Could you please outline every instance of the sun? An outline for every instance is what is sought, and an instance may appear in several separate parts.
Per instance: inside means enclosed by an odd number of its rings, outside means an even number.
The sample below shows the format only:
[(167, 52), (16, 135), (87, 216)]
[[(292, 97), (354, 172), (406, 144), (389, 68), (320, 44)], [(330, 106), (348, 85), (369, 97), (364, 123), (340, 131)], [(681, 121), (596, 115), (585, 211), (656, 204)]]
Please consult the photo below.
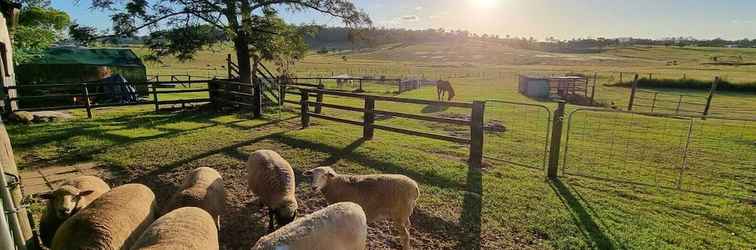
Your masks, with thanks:
[(476, 7), (487, 8), (492, 8), (496, 6), (498, 4), (499, 0), (473, 0), (474, 4)]

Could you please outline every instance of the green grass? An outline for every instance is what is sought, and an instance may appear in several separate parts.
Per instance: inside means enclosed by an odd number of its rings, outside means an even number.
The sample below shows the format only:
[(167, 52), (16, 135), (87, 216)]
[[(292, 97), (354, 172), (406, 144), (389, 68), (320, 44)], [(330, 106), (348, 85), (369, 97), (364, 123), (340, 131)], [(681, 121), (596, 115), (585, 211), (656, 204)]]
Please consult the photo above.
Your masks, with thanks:
[[(464, 56), (449, 57), (459, 61), (437, 62), (417, 55), (438, 50), (439, 44), (349, 55), (346, 62), (336, 55), (312, 55), (296, 67), (300, 75), (353, 73), (377, 75), (425, 74), (429, 76), (466, 75), (452, 80), (459, 100), (501, 100), (541, 105), (527, 106), (487, 102), (486, 121), (504, 123), (505, 133), (486, 133), (485, 152), (489, 166), (480, 171), (469, 171), (466, 164), (467, 149), (464, 145), (377, 131), (373, 141), (361, 141), (361, 128), (313, 119), (313, 127), (298, 130), (295, 114), (283, 113), (280, 118), (289, 119), (276, 124), (277, 114), (253, 121), (246, 115), (199, 111), (154, 113), (151, 106), (97, 110), (95, 119), (85, 119), (82, 111), (76, 111), (77, 119), (62, 123), (8, 126), (19, 165), (23, 168), (96, 160), (123, 174), (125, 181), (153, 177), (157, 181), (196, 166), (209, 166), (222, 169), (228, 180), (238, 180), (244, 159), (255, 149), (274, 148), (292, 163), (297, 172), (326, 164), (344, 173), (400, 173), (417, 180), (421, 187), (415, 226), (418, 244), (427, 248), (458, 249), (516, 249), (527, 248), (550, 249), (621, 248), (644, 249), (753, 249), (756, 245), (756, 208), (751, 201), (733, 198), (753, 198), (756, 175), (756, 131), (754, 123), (716, 119), (693, 120), (692, 140), (686, 143), (691, 120), (579, 111), (573, 117), (566, 164), (560, 181), (545, 181), (543, 165), (549, 110), (555, 110), (556, 103), (529, 99), (516, 92), (515, 76), (519, 72), (578, 72), (599, 71), (602, 84), (610, 81), (612, 72), (632, 70), (704, 77), (709, 71), (701, 70), (689, 71), (663, 65), (662, 61), (678, 57), (690, 68), (699, 67), (694, 60), (713, 54), (734, 52), (666, 48), (613, 50), (599, 55), (556, 55), (536, 58), (536, 52), (495, 49), (500, 57), (507, 52), (518, 53), (539, 63), (523, 65), (486, 59), (467, 66)], [(392, 118), (378, 123), (422, 131), (467, 137), (467, 128)], [(419, 105), (378, 102), (375, 108), (424, 115), (467, 115), (468, 110)], [(751, 109), (756, 103), (755, 95), (724, 91), (715, 97), (715, 111), (733, 115), (731, 108), (718, 111), (716, 107)], [(191, 64), (170, 63), (170, 68), (151, 67), (150, 71), (180, 72), (222, 62), (221, 57), (204, 54)], [(624, 106), (628, 88), (601, 86), (597, 93), (600, 100)], [(435, 88), (425, 87), (399, 95), (403, 97), (435, 99)], [(690, 152), (681, 185), (682, 191), (676, 190), (682, 161), (680, 152), (687, 143)], [(667, 89), (658, 91), (672, 96), (682, 94), (703, 98), (707, 91)], [(349, 98), (326, 97), (325, 102), (360, 107), (363, 101)], [(361, 121), (363, 114), (325, 109), (325, 114)], [(753, 67), (724, 68), (733, 75), (751, 71)], [(377, 85), (371, 92), (392, 95), (391, 90)], [(484, 53), (481, 48), (464, 53)], [(569, 104), (568, 113), (579, 108)]]

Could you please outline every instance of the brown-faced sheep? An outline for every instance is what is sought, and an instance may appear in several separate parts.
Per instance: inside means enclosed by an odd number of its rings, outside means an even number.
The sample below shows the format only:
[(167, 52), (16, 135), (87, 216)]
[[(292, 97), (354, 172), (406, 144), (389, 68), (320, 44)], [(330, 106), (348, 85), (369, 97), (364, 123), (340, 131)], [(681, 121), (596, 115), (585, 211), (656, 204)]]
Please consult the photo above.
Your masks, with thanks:
[(384, 174), (372, 175), (345, 175), (337, 174), (331, 167), (319, 167), (305, 172), (304, 176), (312, 176), (313, 180), (312, 187), (323, 194), (329, 203), (348, 201), (357, 203), (364, 209), (369, 223), (384, 218), (390, 218), (398, 228), (403, 249), (410, 249), (410, 236), (409, 229), (411, 225), (410, 218), (419, 196), (419, 188), (415, 181), (403, 175)]
[(214, 218), (204, 209), (196, 207), (183, 207), (174, 210), (154, 221), (141, 235), (131, 249), (134, 250), (156, 250), (171, 249), (194, 250), (219, 250), (218, 232), (215, 226)]
[(247, 162), (248, 180), (248, 189), (258, 196), (263, 205), (268, 206), (269, 222), (268, 232), (275, 230), (274, 219), (278, 227), (288, 224), (296, 218), (298, 205), (295, 195), (295, 178), (293, 170), (289, 163), (276, 152), (269, 150), (256, 150), (249, 158)]
[(67, 250), (80, 249), (84, 250), (105, 249), (128, 249), (148, 226), (154, 221), (156, 212), (155, 196), (149, 188), (140, 184), (127, 184), (115, 188), (99, 197), (87, 207), (65, 221), (58, 229), (53, 240), (51, 250)]
[(78, 176), (64, 182), (54, 191), (40, 195), (40, 197), (47, 200), (46, 212), (42, 215), (40, 223), (40, 235), (42, 242), (45, 246), (50, 246), (55, 233), (58, 227), (67, 219), (77, 212), (88, 206), (93, 201), (110, 190), (109, 185), (99, 178), (94, 176)]
[(219, 229), (220, 216), (223, 212), (225, 207), (225, 192), (223, 180), (219, 172), (214, 169), (206, 167), (201, 167), (191, 171), (189, 175), (184, 180), (179, 191), (173, 195), (173, 196), (164, 208), (161, 214), (166, 214), (178, 208), (185, 207), (198, 207), (204, 209), (212, 216)]
[(276, 250), (280, 249), (299, 250), (364, 250), (367, 237), (367, 220), (363, 209), (357, 204), (350, 202), (341, 202), (329, 206), (297, 220), (259, 239), (252, 249), (257, 250)]

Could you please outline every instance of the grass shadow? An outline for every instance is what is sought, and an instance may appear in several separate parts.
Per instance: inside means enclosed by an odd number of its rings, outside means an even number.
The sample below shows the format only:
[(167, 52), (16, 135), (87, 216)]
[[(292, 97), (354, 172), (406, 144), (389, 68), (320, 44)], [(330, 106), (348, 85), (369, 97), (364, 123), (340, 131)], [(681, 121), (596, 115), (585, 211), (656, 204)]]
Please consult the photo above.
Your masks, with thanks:
[(467, 174), (467, 183), (463, 201), (463, 210), (459, 222), (462, 232), (457, 249), (481, 249), (481, 221), (483, 192), (482, 187), (482, 172), (476, 169), (470, 168)]
[(421, 111), (421, 113), (433, 113), (445, 111), (450, 108), (449, 107), (449, 106), (441, 104), (429, 104), (431, 105), (426, 105)]

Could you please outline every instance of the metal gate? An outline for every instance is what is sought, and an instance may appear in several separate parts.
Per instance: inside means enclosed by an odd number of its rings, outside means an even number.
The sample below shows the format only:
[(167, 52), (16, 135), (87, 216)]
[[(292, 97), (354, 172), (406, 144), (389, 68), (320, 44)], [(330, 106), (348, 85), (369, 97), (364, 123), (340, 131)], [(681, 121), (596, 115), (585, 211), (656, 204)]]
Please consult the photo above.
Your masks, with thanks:
[(544, 105), (496, 100), (486, 100), (484, 152), (484, 158), (490, 161), (496, 161), (539, 170), (544, 170), (547, 162), (549, 142), (549, 135), (551, 128), (551, 110)]
[(577, 109), (569, 114), (561, 169), (563, 174), (595, 178), (612, 181), (683, 190), (697, 193), (739, 198), (754, 199), (756, 172), (756, 120), (731, 118), (690, 116), (683, 117), (671, 114), (624, 112), (611, 110)]

